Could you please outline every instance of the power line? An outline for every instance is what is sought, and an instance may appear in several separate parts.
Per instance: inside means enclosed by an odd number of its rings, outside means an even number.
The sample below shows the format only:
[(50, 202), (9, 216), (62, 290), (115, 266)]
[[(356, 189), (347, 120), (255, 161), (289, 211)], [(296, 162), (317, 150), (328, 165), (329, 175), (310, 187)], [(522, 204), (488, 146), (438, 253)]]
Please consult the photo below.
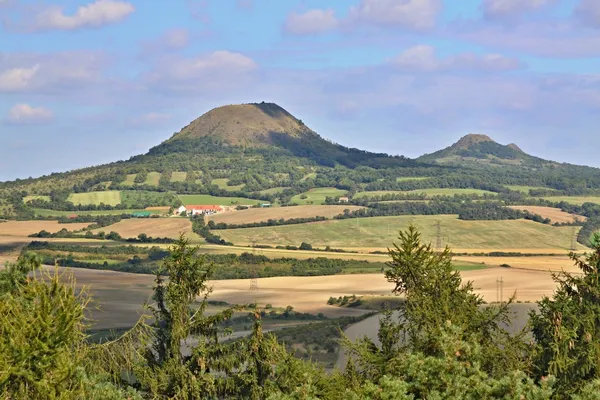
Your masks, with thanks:
[(503, 281), (503, 277), (500, 277), (500, 278), (496, 280), (496, 301), (499, 303), (503, 301), (503, 286), (504, 282)]
[(576, 226), (573, 226), (572, 229), (571, 242), (571, 246), (570, 250), (574, 252), (575, 251), (577, 250), (577, 233)]

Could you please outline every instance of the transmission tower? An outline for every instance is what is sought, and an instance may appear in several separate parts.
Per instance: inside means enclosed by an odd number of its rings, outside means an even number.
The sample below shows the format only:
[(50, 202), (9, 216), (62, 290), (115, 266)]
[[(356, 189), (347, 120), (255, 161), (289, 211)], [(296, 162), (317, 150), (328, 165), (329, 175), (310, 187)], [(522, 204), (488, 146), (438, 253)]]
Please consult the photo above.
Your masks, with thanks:
[(496, 280), (496, 297), (497, 297), (496, 301), (499, 303), (503, 301), (503, 286), (504, 282), (503, 281), (503, 277), (500, 277), (500, 278)]
[(448, 242), (448, 237), (443, 235), (442, 232), (442, 221), (438, 219), (434, 225), (435, 229), (436, 227), (435, 240), (435, 250), (439, 252), (440, 252), (444, 249), (443, 244), (444, 241)]
[(570, 250), (574, 252), (575, 251), (577, 250), (577, 231), (575, 226), (572, 227), (571, 242), (571, 246)]
[[(250, 286), (249, 290), (252, 291), (258, 291), (258, 274), (256, 266), (254, 265), (251, 270), (251, 275)], [(252, 240), (253, 245), (252, 246), (252, 254), (255, 255), (256, 253), (256, 240)]]

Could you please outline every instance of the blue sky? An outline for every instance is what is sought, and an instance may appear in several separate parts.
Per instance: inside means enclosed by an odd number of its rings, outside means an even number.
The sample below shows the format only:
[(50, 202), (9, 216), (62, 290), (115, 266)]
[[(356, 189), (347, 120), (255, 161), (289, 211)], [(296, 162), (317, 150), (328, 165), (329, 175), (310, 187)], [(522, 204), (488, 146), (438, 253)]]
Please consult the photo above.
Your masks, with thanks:
[(526, 151), (545, 158), (600, 167), (600, 133), (600, 1), (596, 0), (214, 0), (0, 0), (0, 180), (23, 178), (129, 158), (156, 145), (211, 108), (226, 104), (267, 101), (277, 102), (323, 136), (345, 145), (413, 157), (448, 146), (467, 133), (484, 133), (504, 144), (514, 142)]

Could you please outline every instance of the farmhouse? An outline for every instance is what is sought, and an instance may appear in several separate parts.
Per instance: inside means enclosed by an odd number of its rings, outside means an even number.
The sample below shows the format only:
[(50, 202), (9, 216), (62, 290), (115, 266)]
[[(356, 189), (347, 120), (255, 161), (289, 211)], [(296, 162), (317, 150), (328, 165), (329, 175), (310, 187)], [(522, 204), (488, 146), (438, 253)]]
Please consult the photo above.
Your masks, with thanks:
[(188, 214), (195, 215), (212, 215), (222, 211), (222, 207), (218, 205), (185, 205), (185, 210)]
[(341, 203), (348, 203), (349, 201), (349, 197), (345, 196), (341, 196), (343, 197), (339, 197), (338, 202)]

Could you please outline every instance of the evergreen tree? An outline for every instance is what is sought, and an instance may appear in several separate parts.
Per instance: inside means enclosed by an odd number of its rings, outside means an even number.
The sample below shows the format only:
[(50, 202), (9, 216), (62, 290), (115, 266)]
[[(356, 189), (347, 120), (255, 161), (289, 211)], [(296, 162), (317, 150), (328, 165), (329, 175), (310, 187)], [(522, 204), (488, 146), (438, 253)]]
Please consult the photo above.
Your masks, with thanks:
[(563, 398), (570, 394), (578, 392), (581, 387), (591, 380), (600, 378), (600, 234), (596, 234), (592, 241), (592, 252), (586, 255), (584, 259), (572, 253), (571, 258), (583, 273), (576, 275), (564, 272), (552, 275), (558, 287), (552, 298), (544, 297), (539, 303), (539, 312), (531, 312), (531, 325), (537, 345), (536, 372), (538, 378), (551, 374), (557, 377), (557, 398)]

